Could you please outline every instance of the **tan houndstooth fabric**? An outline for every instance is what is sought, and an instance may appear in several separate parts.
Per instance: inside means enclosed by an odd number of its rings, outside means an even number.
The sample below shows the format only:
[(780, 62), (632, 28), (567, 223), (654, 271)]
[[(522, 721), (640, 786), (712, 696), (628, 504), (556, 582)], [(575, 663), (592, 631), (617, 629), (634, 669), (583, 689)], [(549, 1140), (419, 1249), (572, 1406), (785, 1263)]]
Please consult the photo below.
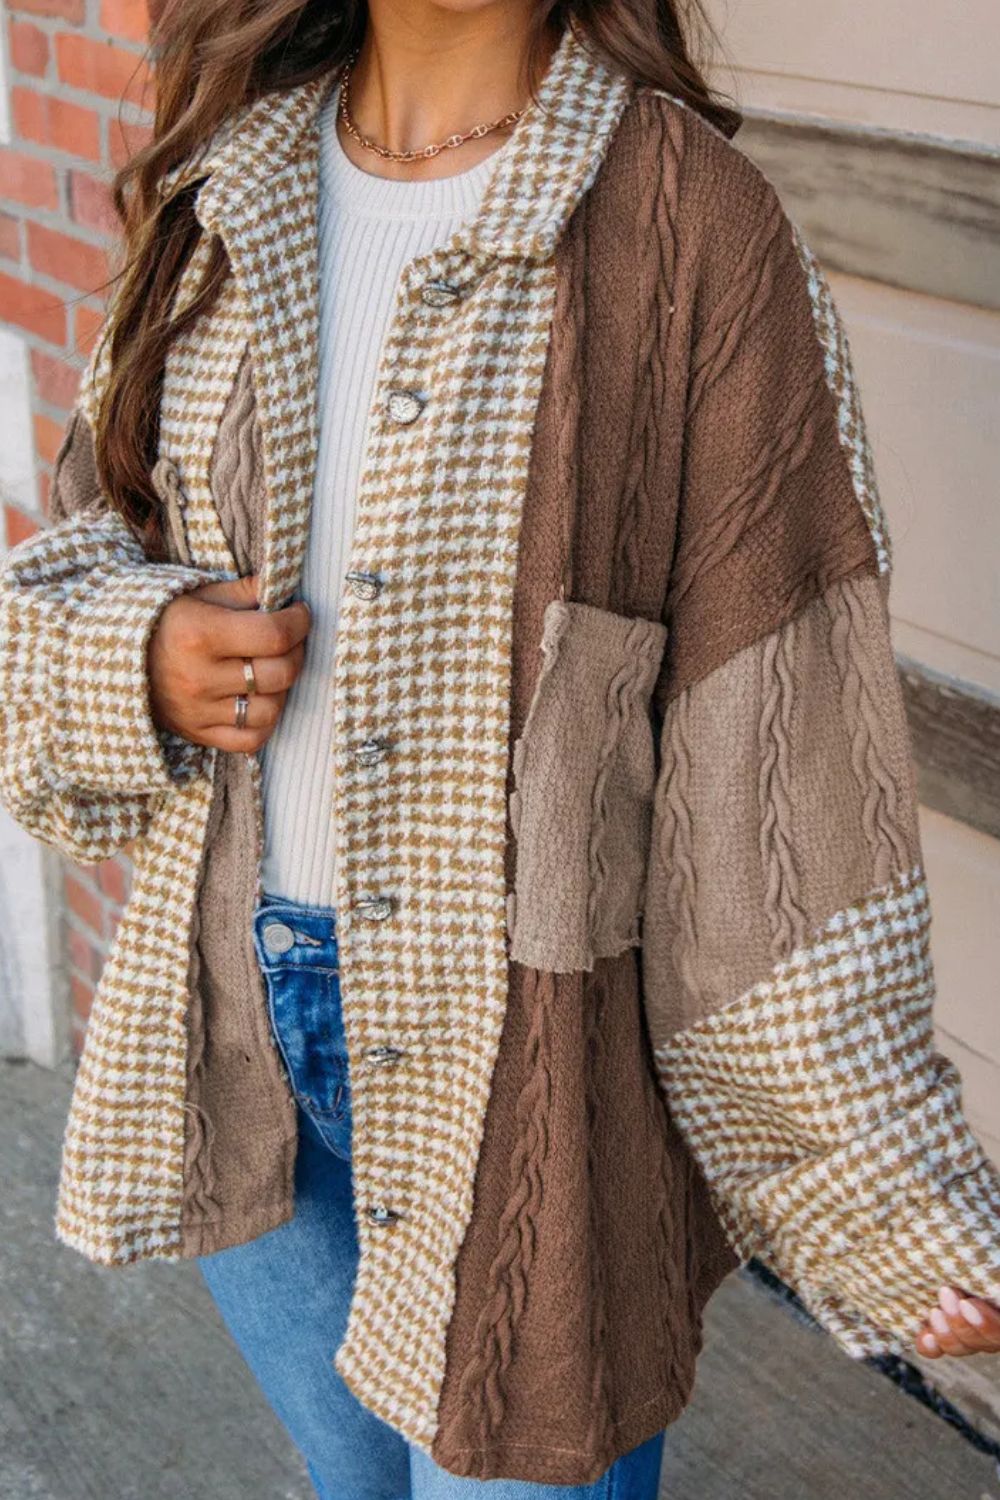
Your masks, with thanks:
[(977, 1295), (1000, 1300), (1000, 1180), (963, 1119), (956, 1070), (934, 1050), (931, 1011), (934, 996), (926, 886), (918, 867), (831, 918), (820, 932), (739, 1001), (677, 1035), (657, 1053), (676, 1118), (697, 1152), (735, 1246), (744, 1257), (759, 1256), (786, 1280), (852, 1355), (908, 1351), (944, 1283), (974, 1289)]
[[(505, 152), (476, 218), (445, 245), (405, 267), (382, 353), (350, 567), (383, 577), (378, 601), (345, 596), (335, 684), (338, 854), (337, 905), (348, 1044), (359, 1082), (351, 1103), (358, 1129), (353, 1155), (362, 1254), (355, 1295), (337, 1367), (366, 1403), (416, 1441), (430, 1441), (444, 1369), (445, 1337), (454, 1297), (454, 1263), (471, 1213), (474, 1176), (507, 995), (505, 832), (511, 613), (519, 524), (552, 313), (555, 275), (549, 252), (569, 210), (592, 178), (628, 90), (566, 35), (543, 86), (544, 111), (528, 116)], [(366, 1051), (391, 1036), (408, 1051), (405, 1093), (364, 1062)], [(413, 427), (394, 424), (387, 403), (393, 390), (413, 391), (427, 404)], [(353, 751), (370, 734), (390, 736), (393, 753), (374, 772), (357, 765)], [(439, 279), (470, 288), (446, 313), (422, 300), (422, 287)], [(380, 896), (395, 904), (391, 919), (374, 923), (359, 913), (358, 898)], [(390, 1234), (367, 1221), (366, 1210), (385, 1202), (404, 1215)]]
[[(338, 1366), (362, 1400), (418, 1444), (434, 1438), (458, 1252), (468, 1223), (490, 1081), (507, 997), (505, 837), (511, 614), (519, 522), (553, 308), (553, 249), (567, 217), (592, 180), (630, 89), (567, 31), (541, 86), (541, 107), (523, 119), (472, 223), (404, 270), (377, 380), (350, 568), (380, 575), (378, 602), (347, 594), (339, 625), (337, 673), (338, 929), (352, 1074), (353, 1166), (362, 1247), (357, 1284)], [(180, 479), (184, 537), (194, 567), (231, 575), (232, 564), (208, 486), (214, 432), (247, 343), (253, 354), (267, 493), (260, 605), (277, 609), (297, 585), (305, 545), (315, 456), (317, 110), (330, 78), (256, 105), (198, 171), (212, 170), (198, 197), (198, 218), (226, 247), (234, 277), (215, 311), (172, 350), (165, 383), (161, 451)], [(168, 792), (137, 850), (135, 893), (101, 983), (68, 1127), (58, 1232), (86, 1253), (109, 1262), (178, 1251), (184, 1128), (184, 1027), (190, 911), (211, 788), (211, 757), (202, 777)], [(392, 755), (373, 773), (354, 760), (358, 742), (391, 729)], [(366, 1064), (366, 1051), (390, 1038), (408, 1054), (395, 1079)], [(416, 393), (424, 407), (412, 428), (395, 422), (387, 399), (396, 389)], [(426, 283), (444, 279), (463, 289), (454, 307), (421, 296)], [(374, 895), (392, 900), (390, 920), (367, 920), (362, 903)], [(392, 1226), (371, 1223), (366, 1212), (387, 1203), (402, 1215)], [(91, 411), (100, 387), (100, 360), (83, 409)]]
[(848, 454), (856, 495), (871, 530), (880, 573), (889, 573), (892, 564), (891, 544), (877, 486), (872, 455), (862, 412), (850, 348), (843, 322), (835, 305), (827, 278), (797, 226), (792, 226), (795, 245), (807, 276), (817, 335), (824, 352), (827, 379), (835, 395), (841, 440)]
[[(210, 804), (217, 752), (202, 750), (172, 735), (169, 743), (184, 746), (201, 775), (183, 788), (169, 783), (155, 819), (135, 855), (133, 891), (90, 1018), (65, 1140), (57, 1217), (59, 1237), (96, 1259), (117, 1264), (150, 1254), (180, 1254), (186, 1127), (190, 925)], [(185, 548), (193, 568), (142, 567), (141, 578), (178, 573), (190, 584), (238, 574), (213, 503), (209, 475), (218, 425), (248, 338), (238, 287), (230, 281), (209, 320), (172, 346), (167, 363), (161, 407), (160, 458), (173, 464), (182, 484)], [(135, 1201), (109, 1209), (125, 1162), (135, 1183)], [(198, 283), (208, 246), (205, 241), (187, 272), (180, 300)], [(104, 370), (99, 361), (87, 390), (94, 401)], [(127, 640), (128, 618), (118, 621), (118, 643)], [(80, 672), (86, 671), (86, 657), (76, 655)], [(139, 1057), (148, 1059), (141, 1075), (135, 1064)]]
[(155, 800), (199, 771), (203, 752), (189, 743), (160, 736), (149, 714), (145, 643), (168, 600), (206, 580), (184, 567), (148, 568), (138, 544), (118, 516), (95, 511), (84, 519), (70, 516), (9, 554), (0, 570), (0, 588), (6, 601), (0, 675), (0, 791), (11, 814), (39, 837), (86, 863), (106, 858), (147, 827)]

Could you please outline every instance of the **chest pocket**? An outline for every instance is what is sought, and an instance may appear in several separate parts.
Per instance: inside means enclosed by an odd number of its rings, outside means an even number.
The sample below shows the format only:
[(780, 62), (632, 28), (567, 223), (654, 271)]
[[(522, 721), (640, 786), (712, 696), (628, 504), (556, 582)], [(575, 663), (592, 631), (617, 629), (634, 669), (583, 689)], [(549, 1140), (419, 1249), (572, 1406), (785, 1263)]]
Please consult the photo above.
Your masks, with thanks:
[(641, 941), (639, 927), (651, 830), (656, 768), (650, 701), (668, 634), (661, 624), (573, 602), (552, 601), (544, 612), (542, 666), (522, 732), (513, 749), (514, 788), (509, 813), (516, 842), (515, 889), (507, 907), (511, 958), (528, 966), (559, 973), (592, 969), (596, 958), (614, 955)]

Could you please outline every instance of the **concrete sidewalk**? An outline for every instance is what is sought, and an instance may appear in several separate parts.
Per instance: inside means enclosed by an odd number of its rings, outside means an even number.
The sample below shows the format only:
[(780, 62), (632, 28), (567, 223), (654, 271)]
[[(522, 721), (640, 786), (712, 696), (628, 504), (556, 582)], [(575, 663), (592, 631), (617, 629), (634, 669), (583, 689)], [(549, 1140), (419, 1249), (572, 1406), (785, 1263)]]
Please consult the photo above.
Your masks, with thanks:
[[(0, 1280), (0, 1491), (1, 1500), (311, 1500), (313, 1492), (293, 1451), (233, 1349), (193, 1266), (156, 1264), (119, 1272), (101, 1271), (55, 1242), (51, 1230), (59, 1146), (68, 1102), (69, 1077), (21, 1065), (0, 1065), (0, 1170), (4, 1184)], [(874, 1371), (848, 1360), (825, 1338), (801, 1324), (751, 1279), (733, 1275), (714, 1297), (695, 1400), (669, 1433), (661, 1496), (670, 1500), (1000, 1500), (995, 1466), (953, 1430)]]

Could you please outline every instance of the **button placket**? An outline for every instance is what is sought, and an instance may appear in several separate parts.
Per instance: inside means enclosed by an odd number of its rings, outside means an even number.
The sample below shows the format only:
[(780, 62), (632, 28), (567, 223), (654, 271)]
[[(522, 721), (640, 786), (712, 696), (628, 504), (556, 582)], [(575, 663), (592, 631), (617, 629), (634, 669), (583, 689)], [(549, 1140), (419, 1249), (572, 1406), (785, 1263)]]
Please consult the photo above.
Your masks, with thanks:
[[(409, 426), (417, 422), (429, 399), (417, 386), (424, 372), (408, 368), (401, 379), (411, 381), (413, 385), (393, 384), (382, 395), (382, 422), (398, 426)], [(401, 1047), (385, 1041), (363, 1047), (361, 1059), (374, 1087), (379, 1076), (386, 1085), (397, 1082), (385, 1075), (406, 1064), (407, 1052)], [(365, 735), (351, 750), (352, 761), (361, 774), (383, 764), (394, 749), (391, 739), (372, 731)], [(406, 1217), (380, 1194), (392, 1194), (391, 1183), (374, 1181), (369, 1185), (374, 1197), (364, 1211), (367, 1222), (374, 1228), (391, 1228)], [(464, 294), (460, 288), (443, 276), (424, 281), (416, 292), (425, 307), (444, 309), (458, 302)], [(398, 907), (396, 897), (378, 894), (363, 897), (352, 904), (357, 917), (376, 924), (387, 921)], [(376, 599), (383, 585), (381, 576), (373, 572), (358, 570), (347, 575), (348, 584), (357, 598), (367, 601)]]

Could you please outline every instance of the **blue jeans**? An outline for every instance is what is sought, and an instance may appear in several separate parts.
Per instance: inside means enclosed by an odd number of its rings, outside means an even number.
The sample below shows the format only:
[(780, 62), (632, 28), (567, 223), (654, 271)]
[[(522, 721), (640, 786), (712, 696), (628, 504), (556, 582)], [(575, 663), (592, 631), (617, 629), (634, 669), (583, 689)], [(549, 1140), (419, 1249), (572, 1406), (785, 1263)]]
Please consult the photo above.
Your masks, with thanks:
[(453, 1476), (365, 1408), (347, 1388), (331, 1362), (345, 1331), (358, 1254), (352, 1199), (350, 1156), (350, 1082), (341, 1008), (335, 920), (332, 908), (301, 905), (265, 894), (254, 916), (254, 943), (266, 984), (271, 1025), (296, 1095), (300, 1136), (295, 1179), (295, 1214), (290, 1222), (245, 1244), (198, 1259), (204, 1279), (228, 1328), (265, 1395), (304, 1456), (319, 1500), (460, 1500), (478, 1495), (490, 1500), (656, 1500), (664, 1435), (659, 1434), (621, 1458), (592, 1486), (570, 1487), (509, 1480), (484, 1481)]

